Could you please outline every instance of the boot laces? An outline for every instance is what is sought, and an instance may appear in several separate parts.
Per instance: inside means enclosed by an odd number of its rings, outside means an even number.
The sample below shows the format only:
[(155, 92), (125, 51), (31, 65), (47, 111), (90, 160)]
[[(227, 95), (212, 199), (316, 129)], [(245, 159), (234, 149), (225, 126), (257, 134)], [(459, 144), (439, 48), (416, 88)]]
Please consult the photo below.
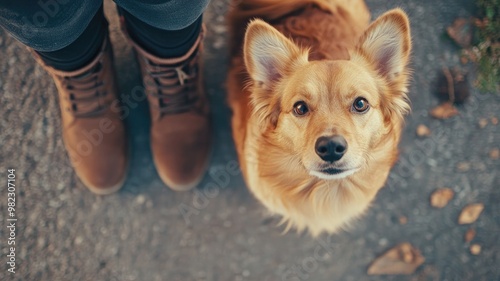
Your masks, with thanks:
[(153, 79), (153, 85), (146, 85), (153, 89), (147, 92), (159, 100), (158, 105), (158, 109), (161, 115), (176, 114), (191, 110), (199, 98), (196, 91), (198, 70), (198, 52), (184, 62), (174, 66), (161, 64), (156, 64), (146, 59), (146, 66), (147, 72)]
[(65, 76), (63, 82), (64, 87), (68, 90), (68, 94), (67, 98), (71, 103), (71, 108), (66, 109), (71, 112), (75, 117), (86, 118), (98, 116), (106, 110), (106, 105), (102, 103), (101, 97), (105, 96), (107, 94), (104, 88), (104, 82), (102, 78), (103, 67), (101, 63), (99, 63), (89, 71), (77, 76)]

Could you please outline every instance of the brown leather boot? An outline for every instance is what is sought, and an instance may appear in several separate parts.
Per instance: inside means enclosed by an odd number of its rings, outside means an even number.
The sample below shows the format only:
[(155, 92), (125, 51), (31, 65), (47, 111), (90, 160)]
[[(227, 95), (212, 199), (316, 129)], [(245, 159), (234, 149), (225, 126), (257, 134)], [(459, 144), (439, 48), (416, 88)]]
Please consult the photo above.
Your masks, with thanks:
[(115, 78), (112, 51), (108, 35), (105, 40), (99, 53), (95, 59), (83, 68), (68, 72), (55, 69), (45, 64), (37, 54), (33, 51), (35, 58), (53, 78), (58, 90), (62, 121), (62, 135), (65, 146), (69, 154), (72, 165), (77, 175), (86, 186), (94, 193), (103, 195), (113, 193), (121, 188), (126, 178), (127, 160), (127, 145), (125, 129), (120, 114), (120, 104), (117, 98), (118, 93)]
[(192, 48), (183, 57), (165, 59), (156, 56), (146, 51), (128, 36), (125, 25), (122, 18), (122, 28), (135, 50), (140, 65), (143, 81), (148, 98), (152, 122), (151, 133), (151, 146), (154, 162), (159, 175), (165, 184), (174, 190), (183, 191), (188, 190), (196, 186), (202, 179), (209, 161), (209, 155), (211, 151), (211, 124), (209, 116), (209, 106), (204, 89), (202, 75), (201, 55), (203, 48), (202, 42), (204, 33), (203, 29)]

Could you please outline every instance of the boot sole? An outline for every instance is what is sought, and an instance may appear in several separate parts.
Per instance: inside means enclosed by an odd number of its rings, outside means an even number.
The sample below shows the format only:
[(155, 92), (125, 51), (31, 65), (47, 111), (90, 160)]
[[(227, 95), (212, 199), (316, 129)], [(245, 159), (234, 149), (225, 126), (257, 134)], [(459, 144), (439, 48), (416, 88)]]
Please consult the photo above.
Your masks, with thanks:
[(125, 176), (121, 179), (119, 183), (113, 186), (105, 188), (100, 188), (90, 185), (84, 181), (85, 180), (80, 179), (82, 182), (86, 187), (89, 190), (93, 193), (99, 195), (109, 195), (114, 193), (120, 190), (123, 186), (125, 182), (127, 177), (127, 173), (125, 173)]

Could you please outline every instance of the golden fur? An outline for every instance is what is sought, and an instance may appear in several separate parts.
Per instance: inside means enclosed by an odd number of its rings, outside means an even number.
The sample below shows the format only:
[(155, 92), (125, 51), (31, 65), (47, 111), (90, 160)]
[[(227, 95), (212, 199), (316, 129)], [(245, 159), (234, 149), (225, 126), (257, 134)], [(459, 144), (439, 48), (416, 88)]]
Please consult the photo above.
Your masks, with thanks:
[[(243, 174), (252, 193), (274, 214), (281, 215), (288, 226), (301, 230), (307, 229), (315, 236), (323, 232), (333, 233), (364, 212), (386, 180), (390, 170), (397, 158), (397, 147), (405, 114), (410, 110), (407, 98), (408, 64), (411, 47), (409, 24), (406, 14), (398, 9), (387, 12), (368, 27), (370, 15), (363, 0), (238, 0), (229, 15), (229, 25), (232, 29), (231, 64), (228, 79), (228, 100), (233, 113), (232, 122), (233, 134)], [(316, 171), (325, 165), (315, 152), (314, 144), (321, 135), (342, 135), (348, 141), (348, 148), (344, 157), (330, 166), (345, 168), (349, 171), (338, 178)], [(352, 111), (352, 103), (358, 97), (365, 97), (371, 106), (367, 113), (361, 114)], [(298, 101), (305, 101), (310, 111), (304, 116), (293, 115), (293, 105)]]

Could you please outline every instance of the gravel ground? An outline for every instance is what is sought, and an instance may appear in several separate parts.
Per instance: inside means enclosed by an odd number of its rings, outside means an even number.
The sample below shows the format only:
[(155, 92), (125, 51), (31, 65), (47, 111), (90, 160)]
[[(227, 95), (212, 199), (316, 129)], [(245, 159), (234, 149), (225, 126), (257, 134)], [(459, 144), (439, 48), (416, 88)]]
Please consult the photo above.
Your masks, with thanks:
[[(500, 117), (500, 97), (496, 94), (481, 94), (474, 92), (468, 103), (460, 107), (460, 116), (446, 120), (433, 120), (426, 112), (439, 103), (434, 94), (436, 76), (442, 65), (458, 65), (457, 49), (444, 35), (444, 30), (457, 16), (470, 16), (474, 10), (474, 2), (465, 0), (418, 1), (392, 0), (367, 0), (374, 17), (393, 7), (403, 7), (409, 14), (412, 22), (414, 49), (413, 63), (414, 77), (410, 94), (414, 112), (409, 116), (401, 146), (401, 158), (367, 215), (349, 230), (333, 236), (323, 236), (316, 240), (293, 232), (283, 235), (276, 219), (266, 217), (264, 210), (249, 193), (234, 167), (237, 163), (229, 126), (229, 112), (224, 100), (224, 84), (227, 60), (227, 38), (224, 20), (228, 0), (213, 0), (205, 16), (209, 29), (206, 47), (206, 72), (208, 92), (212, 100), (215, 124), (216, 146), (209, 173), (197, 190), (185, 193), (175, 193), (163, 185), (154, 168), (149, 147), (147, 104), (143, 103), (131, 109), (127, 122), (133, 147), (132, 162), (129, 177), (123, 190), (113, 196), (99, 197), (87, 191), (73, 173), (62, 144), (56, 90), (49, 77), (33, 60), (25, 48), (0, 29), (0, 113), (5, 117), (0, 120), (0, 176), (6, 178), (6, 168), (16, 168), (17, 181), (17, 269), (15, 275), (6, 272), (6, 188), (1, 188), (1, 280), (173, 280), (325, 280), (348, 281), (383, 280), (447, 280), (500, 281), (500, 175), (500, 161), (488, 158), (489, 150), (500, 146), (500, 125), (487, 124), (483, 129), (478, 124), (481, 118)], [(414, 275), (407, 276), (369, 276), (365, 273), (372, 260), (392, 247), (407, 240), (421, 251), (426, 260)], [(141, 83), (137, 65), (119, 30), (113, 4), (106, 0), (106, 12), (110, 20), (122, 95), (127, 95)], [(472, 227), (478, 231), (474, 241), (483, 247), (478, 256), (471, 255), (463, 237), (469, 226), (457, 225), (457, 218), (464, 205), (483, 202), (486, 208)], [(447, 207), (438, 210), (429, 207), (429, 195), (438, 187), (451, 187), (456, 196)], [(418, 139), (414, 133), (419, 124), (426, 124), (432, 131), (430, 138)], [(407, 216), (408, 224), (399, 224), (399, 216)], [(457, 169), (460, 162), (468, 163), (468, 169)]]

